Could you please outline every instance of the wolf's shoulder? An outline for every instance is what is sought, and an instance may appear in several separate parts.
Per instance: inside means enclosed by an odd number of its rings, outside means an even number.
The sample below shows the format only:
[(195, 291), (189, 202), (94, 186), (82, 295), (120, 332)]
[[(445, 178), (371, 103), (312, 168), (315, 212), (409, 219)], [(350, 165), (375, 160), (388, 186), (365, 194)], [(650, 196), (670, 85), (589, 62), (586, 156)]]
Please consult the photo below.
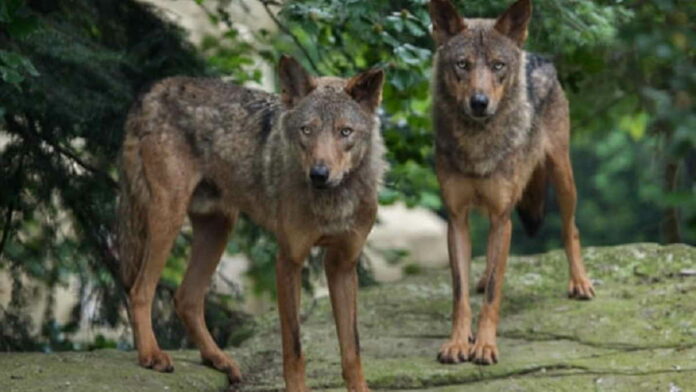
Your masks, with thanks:
[(531, 52), (525, 52), (525, 75), (527, 90), (527, 96), (529, 100), (533, 105), (535, 109), (540, 108), (543, 104), (551, 91), (558, 82), (556, 69), (552, 61), (548, 58), (539, 54)]

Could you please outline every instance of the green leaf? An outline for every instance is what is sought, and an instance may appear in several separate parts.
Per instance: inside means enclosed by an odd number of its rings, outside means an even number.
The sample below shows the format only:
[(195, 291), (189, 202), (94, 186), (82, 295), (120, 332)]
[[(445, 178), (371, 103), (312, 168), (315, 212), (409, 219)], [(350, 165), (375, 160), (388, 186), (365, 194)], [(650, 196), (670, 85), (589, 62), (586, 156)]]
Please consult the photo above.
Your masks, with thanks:
[(629, 115), (622, 117), (619, 123), (619, 128), (623, 131), (629, 133), (634, 140), (639, 140), (644, 137), (649, 118), (649, 115), (645, 112), (640, 112), (635, 115)]
[(15, 69), (22, 65), (25, 60), (25, 58), (17, 53), (0, 50), (0, 60), (7, 66), (11, 68)]
[(5, 82), (13, 85), (17, 85), (23, 81), (24, 79), (21, 74), (14, 69), (7, 67), (0, 66), (0, 78)]

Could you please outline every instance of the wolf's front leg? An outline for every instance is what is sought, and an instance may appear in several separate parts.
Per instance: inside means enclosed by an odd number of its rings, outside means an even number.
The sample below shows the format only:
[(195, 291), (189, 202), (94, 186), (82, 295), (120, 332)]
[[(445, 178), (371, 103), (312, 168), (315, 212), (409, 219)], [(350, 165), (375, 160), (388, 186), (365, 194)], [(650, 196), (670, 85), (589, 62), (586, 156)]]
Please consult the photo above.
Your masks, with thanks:
[(471, 252), (471, 245), (468, 220), (468, 210), (460, 213), (450, 213), (450, 218), (448, 224), (448, 251), (452, 275), (453, 305), (453, 316), (451, 337), (449, 341), (443, 344), (438, 355), (438, 360), (442, 363), (457, 363), (467, 361), (470, 349), (471, 333), (471, 310), (469, 302), (469, 276)]
[(304, 392), (308, 390), (305, 384), (305, 364), (301, 345), (299, 312), (301, 285), (301, 272), (303, 259), (296, 261), (282, 255), (278, 257), (276, 268), (276, 276), (278, 304), (281, 326), (283, 357), (283, 371), (287, 392)]
[(485, 293), (475, 341), (469, 356), (472, 361), (478, 364), (489, 365), (498, 362), (498, 352), (496, 342), (497, 325), (499, 320), (499, 307), (501, 302), (503, 281), (510, 245), (512, 227), (509, 212), (498, 215), (491, 214), (491, 224), (488, 237), (487, 256), (491, 268), (486, 279)]
[(342, 358), (343, 377), (349, 392), (369, 392), (363, 373), (360, 358), (360, 346), (357, 325), (357, 307), (356, 303), (358, 286), (357, 263), (364, 239), (355, 239), (344, 245), (328, 249), (324, 260), (325, 270), (327, 278)]

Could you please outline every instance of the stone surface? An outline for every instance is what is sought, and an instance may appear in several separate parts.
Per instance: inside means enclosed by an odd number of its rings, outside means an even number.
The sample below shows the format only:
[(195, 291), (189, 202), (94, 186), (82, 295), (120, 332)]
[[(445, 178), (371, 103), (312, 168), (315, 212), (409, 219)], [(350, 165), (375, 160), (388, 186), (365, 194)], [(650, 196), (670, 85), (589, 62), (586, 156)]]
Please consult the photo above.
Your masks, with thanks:
[[(435, 359), (438, 348), (449, 333), (451, 304), (449, 274), (446, 269), (428, 270), (400, 281), (362, 290), (360, 294), (359, 320), (364, 366), (370, 387), (376, 391), (412, 390), (445, 392), (474, 391), (696, 391), (696, 278), (680, 272), (696, 267), (696, 248), (684, 245), (660, 246), (652, 244), (636, 244), (614, 247), (585, 249), (583, 253), (598, 294), (593, 301), (574, 301), (566, 298), (567, 266), (562, 250), (534, 256), (511, 257), (506, 277), (499, 340), (501, 359), (498, 365), (486, 367), (469, 364), (441, 365)], [(135, 353), (108, 350), (89, 353), (43, 354), (0, 354), (0, 391), (194, 391), (221, 391), (226, 389), (224, 376), (200, 365), (197, 353), (190, 351), (172, 352), (177, 368), (173, 374), (160, 374), (137, 367)], [(306, 319), (302, 332), (309, 383), (315, 391), (343, 391), (336, 336), (328, 302), (322, 299), (313, 304), (305, 300)], [(241, 363), (246, 379), (240, 391), (282, 391), (280, 343), (275, 314), (270, 313), (258, 318), (258, 333), (240, 348), (227, 350)], [(473, 277), (477, 278), (484, 267), (480, 257), (473, 262)], [(474, 312), (480, 308), (481, 296), (472, 295)]]
[[(435, 213), (423, 207), (409, 208), (404, 204), (399, 202), (388, 206), (380, 206), (377, 221), (368, 238), (367, 251), (375, 278), (379, 281), (394, 281), (403, 277), (404, 265), (416, 265), (429, 268), (448, 266), (447, 241), (447, 222)], [(399, 263), (390, 263), (388, 255), (393, 255), (395, 251), (400, 254)]]

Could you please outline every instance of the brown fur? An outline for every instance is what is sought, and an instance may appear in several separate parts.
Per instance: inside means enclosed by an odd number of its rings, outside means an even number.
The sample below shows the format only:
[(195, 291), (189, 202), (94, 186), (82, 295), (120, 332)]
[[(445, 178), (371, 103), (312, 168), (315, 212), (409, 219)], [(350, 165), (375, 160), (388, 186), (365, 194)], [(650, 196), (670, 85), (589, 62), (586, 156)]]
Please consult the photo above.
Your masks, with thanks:
[[(306, 391), (298, 314), (302, 263), (314, 245), (327, 247), (325, 264), (342, 354), (343, 374), (350, 391), (367, 391), (358, 353), (356, 305), (357, 281), (356, 262), (376, 215), (378, 186), (384, 170), (383, 147), (376, 110), (379, 105), (384, 72), (372, 69), (348, 80), (328, 77), (313, 78), (292, 58), (282, 58), (279, 67), (282, 92), (279, 96), (210, 79), (172, 78), (158, 83), (135, 105), (128, 118), (121, 160), (120, 234), (119, 239), (123, 279), (129, 290), (129, 304), (140, 365), (160, 371), (173, 371), (171, 358), (159, 348), (151, 327), (151, 304), (156, 286), (174, 239), (188, 214), (194, 230), (190, 263), (175, 298), (176, 309), (193, 341), (199, 346), (204, 363), (227, 373), (231, 382), (240, 381), (239, 366), (214, 343), (203, 318), (204, 294), (240, 211), (276, 235), (278, 242), (277, 285), (283, 347), (284, 373), (288, 391)], [(326, 189), (316, 189), (308, 178), (312, 167), (318, 164), (328, 167), (329, 173)]]
[[(569, 296), (589, 300), (595, 292), (585, 272), (580, 253), (579, 235), (574, 223), (576, 195), (569, 155), (569, 127), (568, 104), (551, 63), (536, 55), (523, 50), (531, 8), (530, 0), (519, 0), (497, 19), (462, 19), (450, 0), (431, 0), (429, 7), (433, 26), (433, 36), (438, 47), (434, 67), (433, 89), (434, 99), (433, 113), (436, 136), (436, 169), (444, 201), (449, 213), (448, 244), (453, 280), (454, 299), (452, 338), (442, 346), (438, 357), (443, 364), (470, 361), (481, 364), (492, 364), (498, 361), (496, 336), (503, 281), (511, 238), (511, 211), (517, 206), (530, 231), (537, 229), (542, 217), (547, 177), (551, 180), (558, 195), (563, 223), (563, 236), (570, 267)], [(482, 208), (488, 215), (491, 223), (488, 238), (486, 271), (477, 288), (486, 293), (474, 342), (470, 342), (472, 317), (468, 296), (471, 244), (469, 236), (468, 215), (472, 208)], [(475, 96), (484, 96), (487, 102), (482, 108), (475, 108)]]

